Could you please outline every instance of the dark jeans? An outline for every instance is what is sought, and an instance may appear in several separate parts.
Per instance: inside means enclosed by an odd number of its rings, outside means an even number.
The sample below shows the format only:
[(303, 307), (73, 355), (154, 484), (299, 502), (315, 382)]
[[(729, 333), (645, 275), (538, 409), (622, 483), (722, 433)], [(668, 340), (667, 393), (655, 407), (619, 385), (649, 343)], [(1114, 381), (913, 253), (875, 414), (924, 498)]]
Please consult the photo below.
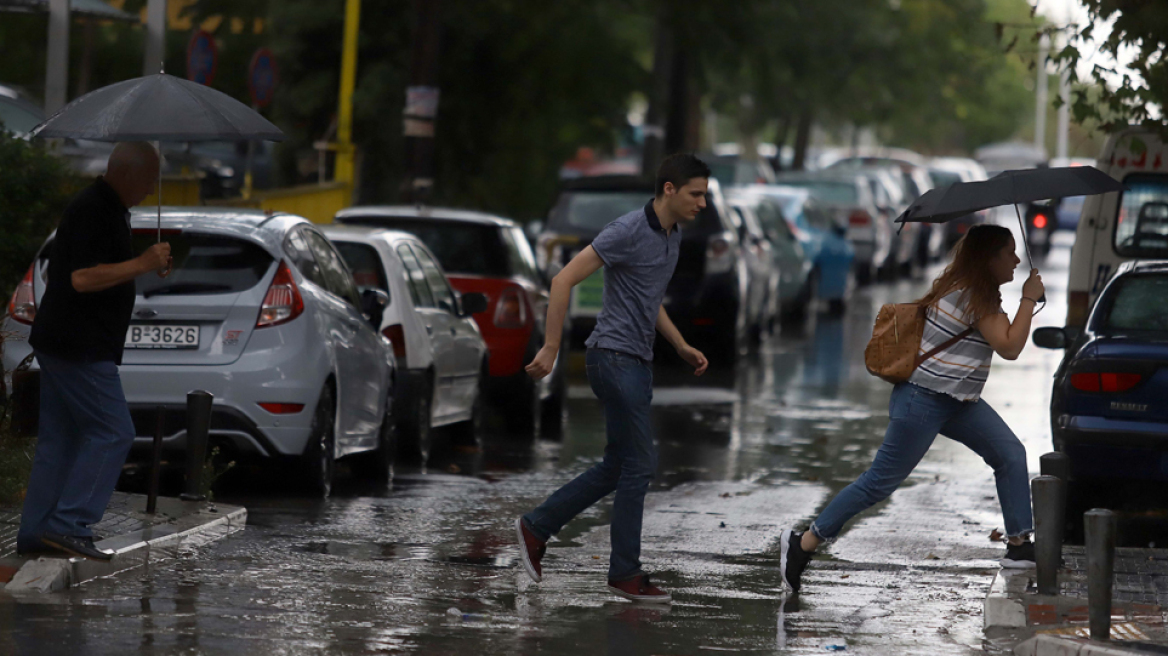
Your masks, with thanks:
[(890, 400), (890, 421), (884, 440), (869, 469), (835, 497), (813, 523), (811, 531), (822, 540), (834, 538), (852, 517), (891, 495), (919, 463), (939, 433), (965, 445), (979, 455), (994, 470), (998, 495), (1008, 537), (1024, 536), (1033, 530), (1029, 481), (1025, 448), (997, 413), (983, 400), (964, 402), (945, 394), (929, 390), (910, 383), (901, 383), (894, 388)]
[(610, 580), (625, 580), (643, 574), (640, 561), (640, 547), (644, 502), (647, 490), (657, 468), (657, 449), (654, 441), (650, 415), (653, 375), (650, 363), (634, 356), (603, 349), (589, 349), (586, 354), (586, 370), (592, 389), (603, 405), (606, 423), (607, 443), (603, 460), (558, 490), (536, 509), (524, 516), (524, 520), (535, 535), (544, 540), (557, 533), (568, 521), (612, 492), (616, 491), (611, 522), (611, 556), (608, 576)]
[(37, 352), (40, 369), (40, 395), (39, 426), (34, 463), (24, 504), (18, 539), (19, 548), (39, 547), (39, 536), (45, 532), (77, 536), (92, 536), (90, 526), (101, 520), (135, 435), (117, 367), (112, 361), (80, 362), (63, 360)]

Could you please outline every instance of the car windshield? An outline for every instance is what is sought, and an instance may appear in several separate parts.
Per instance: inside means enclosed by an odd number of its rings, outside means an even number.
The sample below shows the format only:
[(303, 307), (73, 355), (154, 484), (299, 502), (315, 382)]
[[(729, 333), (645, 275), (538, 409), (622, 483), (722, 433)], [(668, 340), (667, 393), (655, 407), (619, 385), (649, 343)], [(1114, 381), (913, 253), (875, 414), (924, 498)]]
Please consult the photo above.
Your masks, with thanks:
[(443, 219), (430, 219), (410, 217), (392, 217), (379, 215), (367, 218), (355, 217), (346, 219), (347, 223), (372, 225), (411, 233), (419, 238), (437, 258), (443, 269), (449, 274), (464, 274), (497, 277), (509, 277), (518, 274), (512, 268), (511, 257), (496, 225)]
[(834, 204), (854, 204), (858, 202), (858, 197), (856, 185), (850, 182), (817, 180), (809, 179), (807, 180), (781, 180), (783, 185), (808, 189), (815, 198), (825, 203)]
[(1143, 331), (1168, 332), (1168, 274), (1130, 276), (1119, 283), (1119, 289), (1114, 292), (1111, 306), (1102, 329), (1108, 331), (1136, 330)]
[[(237, 293), (251, 288), (258, 284), (271, 265), (273, 258), (267, 251), (252, 242), (228, 236), (194, 233), (168, 234), (164, 231), (163, 240), (170, 244), (174, 262), (170, 274), (163, 279), (153, 271), (135, 278), (137, 292), (145, 297), (161, 295), (187, 295)], [(157, 241), (157, 233), (153, 230), (135, 230), (133, 237), (133, 252), (142, 252)]]
[(556, 224), (598, 232), (608, 224), (619, 217), (643, 207), (652, 196), (652, 191), (601, 191), (569, 191), (562, 195), (554, 220)]
[(339, 252), (351, 271), (359, 292), (363, 294), (366, 290), (373, 289), (389, 292), (386, 276), (380, 256), (374, 247), (363, 243), (342, 241), (332, 238), (332, 242)]
[(1121, 194), (1114, 234), (1114, 247), (1118, 254), (1132, 257), (1161, 258), (1168, 254), (1168, 175), (1158, 174), (1134, 174), (1126, 177), (1123, 181), (1126, 188)]
[(0, 98), (0, 122), (6, 130), (19, 134), (23, 134), (28, 132), (42, 121), (43, 117), (37, 115), (24, 107)]

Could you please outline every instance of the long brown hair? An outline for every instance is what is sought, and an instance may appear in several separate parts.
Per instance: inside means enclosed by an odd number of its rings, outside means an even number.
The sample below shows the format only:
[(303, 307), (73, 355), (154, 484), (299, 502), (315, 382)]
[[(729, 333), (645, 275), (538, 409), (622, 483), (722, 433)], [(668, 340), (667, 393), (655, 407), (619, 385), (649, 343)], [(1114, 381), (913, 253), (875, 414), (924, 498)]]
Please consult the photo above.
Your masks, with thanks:
[(953, 260), (934, 282), (929, 293), (917, 302), (922, 305), (932, 306), (945, 296), (955, 291), (962, 290), (960, 302), (968, 308), (969, 318), (975, 322), (986, 316), (997, 313), (1001, 305), (1000, 284), (994, 277), (988, 265), (1012, 240), (1012, 232), (1005, 227), (989, 224), (979, 224), (971, 227), (967, 233), (957, 242), (952, 251)]

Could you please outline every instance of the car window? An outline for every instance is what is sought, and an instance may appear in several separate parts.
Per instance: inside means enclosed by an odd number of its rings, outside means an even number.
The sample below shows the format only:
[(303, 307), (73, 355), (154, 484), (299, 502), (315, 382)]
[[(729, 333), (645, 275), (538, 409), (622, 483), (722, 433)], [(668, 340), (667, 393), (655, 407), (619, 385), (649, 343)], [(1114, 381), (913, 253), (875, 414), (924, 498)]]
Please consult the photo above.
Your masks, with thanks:
[(1138, 330), (1168, 332), (1168, 275), (1132, 275), (1118, 282), (1118, 289), (1113, 292), (1111, 306), (1102, 330)]
[(858, 200), (858, 192), (855, 184), (851, 182), (839, 181), (807, 180), (781, 180), (783, 185), (808, 189), (815, 198), (826, 203), (839, 204), (856, 204)]
[(426, 281), (425, 274), (413, 252), (407, 244), (400, 244), (396, 250), (403, 263), (407, 280), (415, 307), (435, 307), (434, 300)]
[(809, 224), (818, 229), (826, 231), (830, 231), (833, 227), (833, 223), (830, 215), (822, 208), (816, 204), (812, 203), (805, 203), (803, 210), (804, 214)]
[(620, 191), (582, 190), (564, 192), (560, 197), (551, 220), (552, 227), (562, 228), (568, 226), (598, 232), (608, 224), (622, 216), (645, 206), (652, 196), (652, 191)]
[(1126, 177), (1123, 181), (1127, 189), (1121, 193), (1114, 232), (1114, 247), (1117, 254), (1134, 257), (1168, 257), (1168, 175), (1156, 174), (1134, 174)]
[(501, 232), (508, 245), (512, 268), (514, 272), (530, 280), (539, 280), (535, 258), (525, 234), (520, 227), (502, 228)]
[(351, 275), (340, 256), (325, 237), (313, 231), (305, 230), (305, 237), (323, 272), (327, 289), (349, 303), (355, 308), (360, 308), (360, 298)]
[[(252, 288), (260, 281), (270, 268), (273, 258), (265, 249), (249, 241), (227, 236), (184, 232), (186, 233), (164, 237), (171, 246), (173, 262), (170, 275), (163, 279), (152, 271), (135, 279), (136, 291), (145, 297), (177, 294), (188, 295), (236, 293)], [(153, 230), (133, 233), (133, 252), (143, 252), (157, 241), (157, 233)]]
[(789, 241), (792, 237), (786, 223), (776, 202), (763, 197), (756, 208), (756, 215), (763, 229), (772, 241), (782, 242)]
[(292, 263), (306, 278), (315, 284), (327, 289), (327, 285), (322, 271), (305, 238), (303, 227), (297, 227), (288, 233), (284, 243), (284, 249)]
[(353, 280), (357, 286), (358, 292), (363, 294), (366, 290), (375, 289), (390, 293), (382, 260), (377, 250), (369, 244), (334, 240), (333, 244), (340, 253), (352, 274)]
[(5, 130), (19, 134), (24, 134), (28, 132), (42, 121), (43, 117), (39, 116), (30, 110), (14, 102), (0, 98), (0, 123)]
[(458, 314), (457, 304), (453, 291), (441, 269), (426, 250), (415, 246), (414, 251), (423, 270), (430, 289), (438, 308), (445, 310), (454, 314)]

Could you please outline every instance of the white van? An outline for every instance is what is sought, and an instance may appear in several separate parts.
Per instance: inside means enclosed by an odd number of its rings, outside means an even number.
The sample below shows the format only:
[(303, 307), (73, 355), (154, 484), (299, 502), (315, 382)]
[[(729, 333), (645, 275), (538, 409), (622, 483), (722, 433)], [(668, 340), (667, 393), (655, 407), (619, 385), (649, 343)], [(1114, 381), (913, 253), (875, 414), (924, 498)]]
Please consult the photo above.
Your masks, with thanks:
[(1125, 184), (1126, 190), (1086, 197), (1072, 252), (1068, 292), (1067, 326), (1082, 327), (1096, 298), (1122, 262), (1139, 259), (1168, 259), (1168, 147), (1157, 135), (1141, 128), (1128, 128), (1109, 137), (1097, 162), (1096, 167)]

